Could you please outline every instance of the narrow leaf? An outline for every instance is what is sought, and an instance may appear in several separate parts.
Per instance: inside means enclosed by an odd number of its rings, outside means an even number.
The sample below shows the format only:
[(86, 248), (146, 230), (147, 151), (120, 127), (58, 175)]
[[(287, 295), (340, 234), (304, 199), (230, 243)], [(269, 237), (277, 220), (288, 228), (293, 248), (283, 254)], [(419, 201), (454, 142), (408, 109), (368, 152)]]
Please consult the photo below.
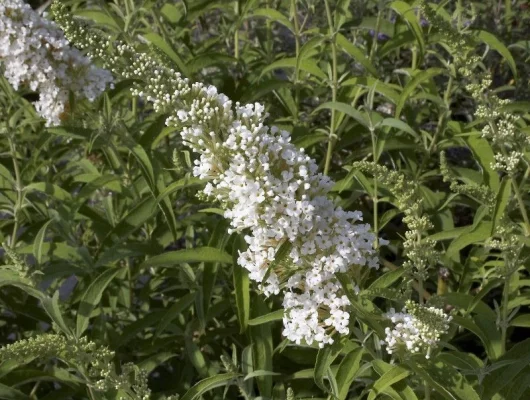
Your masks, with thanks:
[(103, 292), (118, 273), (121, 270), (112, 268), (105, 271), (96, 278), (89, 286), (83, 295), (77, 312), (76, 335), (79, 339), (80, 338), (89, 325), (90, 316), (94, 308), (98, 306), (101, 300)]

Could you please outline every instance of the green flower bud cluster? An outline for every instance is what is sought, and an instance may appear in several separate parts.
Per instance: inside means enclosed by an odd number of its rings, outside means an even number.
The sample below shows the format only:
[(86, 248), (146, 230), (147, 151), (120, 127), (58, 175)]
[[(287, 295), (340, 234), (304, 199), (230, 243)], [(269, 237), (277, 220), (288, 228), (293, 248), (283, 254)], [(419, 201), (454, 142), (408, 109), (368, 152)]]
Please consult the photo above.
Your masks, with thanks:
[(424, 281), (427, 277), (428, 269), (438, 261), (440, 254), (435, 248), (436, 242), (428, 239), (422, 239), (426, 232), (434, 227), (428, 217), (423, 215), (422, 198), (417, 192), (417, 187), (413, 182), (400, 172), (390, 170), (384, 166), (372, 162), (362, 161), (353, 164), (353, 168), (372, 175), (376, 178), (379, 183), (387, 187), (395, 198), (397, 208), (401, 210), (404, 214), (403, 222), (407, 225), (408, 230), (405, 234), (405, 240), (403, 243), (404, 255), (409, 259), (402, 265), (415, 277)]
[(445, 152), (440, 152), (440, 170), (442, 174), (444, 182), (450, 183), (450, 190), (455, 193), (471, 197), (477, 200), (488, 207), (490, 211), (493, 211), (495, 204), (495, 195), (487, 186), (474, 183), (459, 183), (456, 177), (451, 173)]
[(521, 258), (522, 251), (524, 247), (524, 243), (521, 238), (517, 233), (517, 226), (504, 220), (503, 223), (496, 227), (493, 236), (486, 241), (486, 246), (491, 249), (499, 251), (503, 262), (500, 268), (499, 273), (504, 276), (509, 276), (517, 270), (522, 265), (523, 261)]
[[(114, 353), (106, 347), (99, 346), (84, 337), (77, 340), (57, 334), (43, 334), (21, 340), (0, 348), (0, 360), (9, 360), (18, 364), (26, 364), (36, 360), (46, 360), (55, 359), (78, 371), (86, 380), (86, 384), (94, 390), (105, 392), (109, 390), (117, 390), (127, 395), (123, 399), (144, 400), (150, 399), (151, 392), (147, 385), (148, 373), (130, 362), (123, 365), (119, 374), (115, 372), (113, 363)], [(171, 399), (175, 400), (179, 397), (172, 396)]]
[(525, 152), (530, 144), (530, 137), (518, 127), (518, 116), (508, 111), (511, 100), (502, 99), (491, 89), (492, 77), (490, 72), (483, 70), (477, 73), (477, 66), (481, 61), (481, 57), (471, 54), (477, 49), (472, 36), (464, 32), (460, 32), (452, 28), (449, 23), (436, 14), (432, 8), (423, 3), (422, 9), (424, 14), (429, 21), (443, 33), (449, 48), (454, 56), (453, 61), (454, 69), (460, 73), (465, 79), (470, 81), (465, 87), (477, 105), (474, 117), (484, 122), (481, 131), (481, 136), (489, 140), (495, 153), (495, 162), (491, 164), (491, 168), (511, 174), (515, 174), (520, 163), (523, 159), (528, 166), (528, 162), (525, 156)]
[(36, 286), (38, 282), (38, 277), (43, 273), (40, 271), (31, 269), (22, 257), (6, 244), (3, 242), (2, 247), (11, 263), (4, 265), (0, 266), (0, 270), (6, 270), (11, 271), (18, 275), (24, 282), (31, 286)]

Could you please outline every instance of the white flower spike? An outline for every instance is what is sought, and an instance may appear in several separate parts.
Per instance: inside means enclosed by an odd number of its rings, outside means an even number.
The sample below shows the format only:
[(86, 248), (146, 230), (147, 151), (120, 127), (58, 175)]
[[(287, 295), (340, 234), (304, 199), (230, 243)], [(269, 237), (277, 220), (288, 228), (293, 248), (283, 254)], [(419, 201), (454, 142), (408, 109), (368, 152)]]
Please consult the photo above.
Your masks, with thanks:
[(112, 81), (112, 75), (108, 71), (95, 67), (89, 59), (76, 49), (71, 47), (58, 26), (53, 22), (40, 15), (22, 0), (1, 0), (0, 5), (0, 64), (3, 68), (5, 77), (15, 89), (24, 84), (29, 86), (33, 90), (39, 92), (39, 99), (35, 104), (38, 114), (46, 120), (47, 126), (60, 125), (62, 114), (67, 110), (68, 96), (69, 90), (84, 98), (92, 101), (107, 88)]

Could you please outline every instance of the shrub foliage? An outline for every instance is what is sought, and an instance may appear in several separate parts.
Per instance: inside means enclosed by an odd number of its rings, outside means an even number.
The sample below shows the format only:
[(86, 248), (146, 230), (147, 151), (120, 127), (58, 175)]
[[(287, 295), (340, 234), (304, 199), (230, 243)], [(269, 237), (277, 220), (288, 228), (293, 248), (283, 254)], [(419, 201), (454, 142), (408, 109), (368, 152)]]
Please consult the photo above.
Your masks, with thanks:
[(528, 215), (530, 163), (529, 46), (530, 11), (525, 1), (249, 0), (140, 0), (35, 2), (19, 13), (23, 0), (4, 0), (0, 5), (0, 229), (3, 262), (0, 268), (0, 399), (178, 399), (184, 400), (403, 399), (516, 400), (530, 398), (530, 277), (530, 220)]

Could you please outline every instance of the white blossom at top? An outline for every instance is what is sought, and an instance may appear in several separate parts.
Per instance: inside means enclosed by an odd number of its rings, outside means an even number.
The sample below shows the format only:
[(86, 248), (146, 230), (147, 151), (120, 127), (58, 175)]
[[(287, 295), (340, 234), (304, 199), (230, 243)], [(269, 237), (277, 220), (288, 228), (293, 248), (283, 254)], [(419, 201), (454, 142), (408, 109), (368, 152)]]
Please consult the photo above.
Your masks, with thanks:
[(390, 355), (401, 347), (412, 353), (425, 353), (426, 358), (430, 358), (431, 352), (437, 346), (441, 335), (445, 334), (449, 328), (449, 323), (452, 318), (444, 313), (442, 309), (431, 307), (421, 306), (409, 300), (401, 312), (397, 312), (392, 308), (385, 316), (392, 321), (393, 328), (385, 328), (386, 338), (381, 342), (387, 346), (387, 351)]
[(32, 90), (39, 92), (39, 99), (35, 104), (38, 114), (45, 118), (48, 126), (60, 124), (61, 115), (65, 112), (68, 99), (68, 91), (70, 90), (80, 96), (92, 101), (112, 82), (112, 75), (108, 71), (94, 67), (90, 60), (82, 55), (78, 50), (70, 47), (62, 32), (56, 24), (40, 15), (22, 0), (1, 0), (0, 5), (0, 63), (3, 67), (5, 77), (16, 90), (23, 84), (28, 85)]

